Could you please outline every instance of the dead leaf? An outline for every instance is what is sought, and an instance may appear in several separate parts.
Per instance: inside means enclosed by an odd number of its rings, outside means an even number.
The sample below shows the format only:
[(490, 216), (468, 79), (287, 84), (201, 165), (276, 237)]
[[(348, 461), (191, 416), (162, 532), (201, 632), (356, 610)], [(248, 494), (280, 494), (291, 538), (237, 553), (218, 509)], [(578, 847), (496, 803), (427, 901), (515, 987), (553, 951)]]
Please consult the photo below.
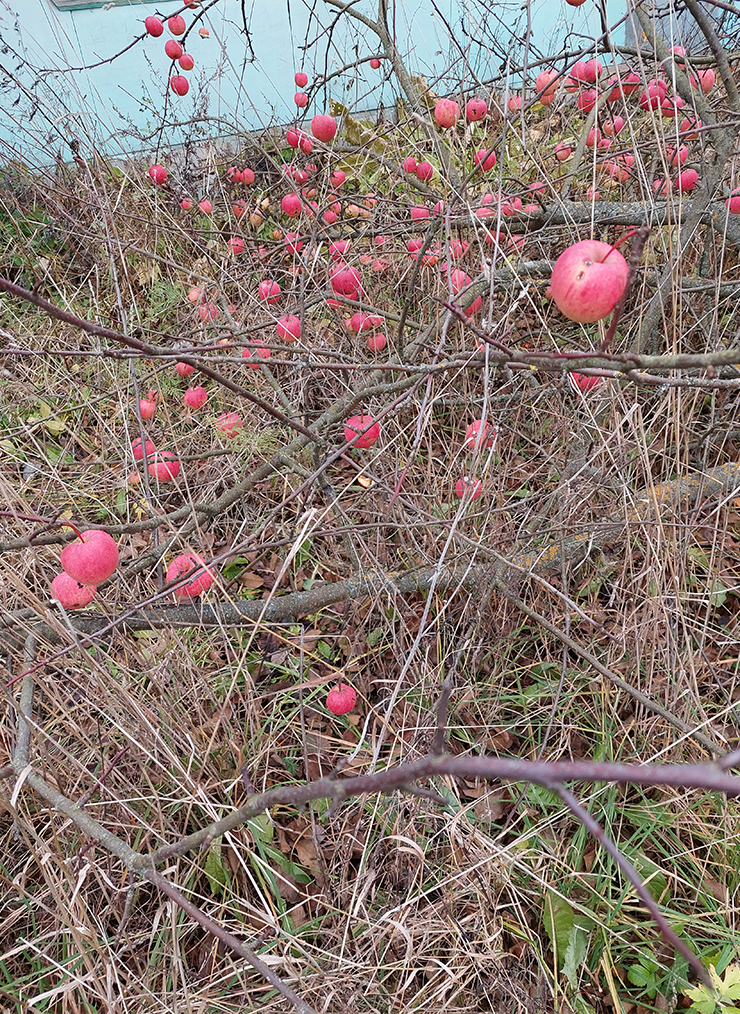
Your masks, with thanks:
[(263, 577), (253, 572), (249, 571), (240, 573), (238, 580), (240, 584), (245, 588), (249, 590), (255, 590), (263, 587), (265, 583)]

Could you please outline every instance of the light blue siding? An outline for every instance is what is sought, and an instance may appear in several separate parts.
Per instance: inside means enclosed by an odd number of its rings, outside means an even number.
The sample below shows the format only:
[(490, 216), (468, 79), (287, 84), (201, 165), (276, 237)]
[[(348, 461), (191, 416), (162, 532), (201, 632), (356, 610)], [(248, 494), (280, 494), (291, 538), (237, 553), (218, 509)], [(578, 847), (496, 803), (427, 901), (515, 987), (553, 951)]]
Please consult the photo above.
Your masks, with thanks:
[[(180, 143), (193, 134), (193, 120), (206, 117), (195, 133), (226, 134), (289, 122), (295, 117), (293, 73), (298, 69), (335, 71), (358, 53), (365, 56), (377, 50), (377, 39), (357, 23), (342, 17), (327, 43), (335, 12), (321, 0), (316, 3), (318, 21), (299, 0), (244, 0), (254, 58), (240, 30), (240, 0), (224, 0), (203, 18), (211, 37), (202, 40), (195, 31), (186, 43), (196, 62), (188, 96), (178, 98), (167, 91), (168, 60), (163, 51), (168, 32), (158, 39), (148, 37), (116, 60), (82, 71), (67, 71), (109, 59), (142, 32), (145, 15), (174, 13), (182, 4), (137, 4), (69, 11), (57, 10), (49, 0), (0, 0), (1, 82), (0, 155), (20, 154), (31, 162), (53, 159), (57, 151), (69, 159), (68, 140), (78, 138), (83, 154), (92, 143), (112, 154)], [(392, 15), (399, 44), (412, 70), (423, 75), (442, 92), (500, 76), (508, 58), (514, 67), (521, 59), (527, 7), (522, 1), (436, 0), (409, 0), (397, 0)], [(601, 30), (595, 3), (572, 9), (556, 0), (532, 0), (529, 61), (588, 44)], [(338, 77), (316, 96), (307, 114), (323, 111), (328, 96), (360, 109), (392, 106), (396, 90), (366, 63), (354, 75)], [(609, 18), (615, 22), (623, 8), (623, 0), (609, 0)], [(356, 8), (373, 17), (375, 0), (361, 0)], [(445, 20), (450, 24), (459, 45), (451, 45)], [(188, 23), (201, 9), (184, 14)]]

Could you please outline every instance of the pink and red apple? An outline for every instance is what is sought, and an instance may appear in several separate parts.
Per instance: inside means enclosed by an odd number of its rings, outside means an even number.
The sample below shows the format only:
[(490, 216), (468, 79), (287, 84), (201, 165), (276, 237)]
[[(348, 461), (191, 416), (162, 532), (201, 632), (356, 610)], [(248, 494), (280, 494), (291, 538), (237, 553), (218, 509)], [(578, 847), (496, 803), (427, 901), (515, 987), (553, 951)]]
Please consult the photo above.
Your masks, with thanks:
[(191, 580), (174, 590), (175, 597), (181, 600), (198, 597), (210, 588), (214, 580), (212, 571), (205, 567), (204, 560), (196, 554), (192, 553), (178, 555), (169, 565), (166, 574), (166, 582), (170, 583), (192, 572), (194, 576)]
[(82, 533), (82, 539), (69, 543), (62, 549), (60, 560), (63, 569), (69, 577), (83, 585), (97, 586), (111, 576), (118, 565), (119, 559), (118, 547), (114, 539), (106, 532), (99, 530), (90, 530)]
[(83, 584), (75, 580), (63, 571), (54, 578), (51, 583), (52, 597), (58, 601), (64, 609), (72, 609), (83, 608), (90, 603), (96, 594), (97, 587)]
[(458, 103), (453, 100), (442, 98), (436, 103), (434, 111), (435, 121), (440, 128), (445, 129), (453, 127), (458, 121), (460, 114), (460, 108)]
[(628, 277), (628, 265), (621, 253), (609, 244), (595, 240), (584, 240), (571, 245), (558, 257), (553, 268), (549, 292), (561, 312), (571, 320), (581, 323), (591, 323), (602, 319), (610, 314), (623, 293)]
[(301, 335), (301, 325), (300, 318), (294, 315), (289, 314), (282, 317), (277, 321), (276, 328), (278, 337), (284, 341), (292, 343), (300, 339)]
[(337, 126), (336, 119), (332, 116), (320, 114), (313, 117), (311, 125), (311, 129), (314, 136), (320, 141), (327, 144), (331, 142), (335, 136), (337, 131)]
[(165, 482), (173, 480), (179, 475), (180, 469), (180, 462), (173, 453), (165, 451), (155, 453), (154, 459), (148, 464), (148, 470), (151, 476), (161, 482)]

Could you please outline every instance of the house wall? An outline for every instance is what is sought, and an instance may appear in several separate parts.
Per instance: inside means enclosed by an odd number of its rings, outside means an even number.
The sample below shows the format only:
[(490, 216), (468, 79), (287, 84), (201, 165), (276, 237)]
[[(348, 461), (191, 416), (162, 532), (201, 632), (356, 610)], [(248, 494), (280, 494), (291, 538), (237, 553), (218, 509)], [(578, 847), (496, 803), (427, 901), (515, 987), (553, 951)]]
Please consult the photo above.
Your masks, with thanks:
[[(201, 23), (211, 32), (206, 40), (193, 31), (186, 45), (196, 60), (188, 96), (175, 98), (167, 89), (168, 60), (162, 51), (169, 32), (158, 39), (147, 37), (112, 61), (143, 29), (143, 17), (155, 12), (165, 16), (181, 8), (180, 3), (106, 5), (88, 9), (58, 10), (50, 0), (0, 0), (0, 102), (6, 113), (0, 117), (0, 158), (22, 157), (32, 163), (70, 157), (69, 140), (78, 140), (83, 154), (92, 144), (112, 155), (182, 143), (186, 137), (228, 134), (290, 122), (295, 117), (293, 73), (299, 68), (334, 71), (358, 54), (369, 55), (378, 47), (374, 36), (346, 17), (330, 32), (335, 16), (328, 4), (318, 0), (314, 17), (303, 0), (246, 0), (249, 46), (240, 27), (242, 0), (226, 0), (210, 9)], [(436, 88), (445, 92), (477, 78), (505, 88), (506, 67), (520, 63), (527, 15), (523, 0), (436, 0), (396, 0), (391, 13), (396, 35), (411, 69), (425, 75), (430, 85), (448, 67)], [(531, 0), (530, 62), (565, 49), (575, 53), (601, 30), (595, 3), (575, 9), (555, 0)], [(372, 71), (366, 63), (351, 80), (339, 76), (317, 95), (307, 114), (322, 111), (329, 96), (360, 110), (394, 105), (395, 89), (381, 71)], [(608, 0), (608, 18), (613, 23), (624, 14), (624, 0)], [(376, 0), (362, 0), (356, 8), (372, 16)], [(450, 43), (447, 21), (463, 51)], [(185, 12), (187, 22), (202, 11)]]

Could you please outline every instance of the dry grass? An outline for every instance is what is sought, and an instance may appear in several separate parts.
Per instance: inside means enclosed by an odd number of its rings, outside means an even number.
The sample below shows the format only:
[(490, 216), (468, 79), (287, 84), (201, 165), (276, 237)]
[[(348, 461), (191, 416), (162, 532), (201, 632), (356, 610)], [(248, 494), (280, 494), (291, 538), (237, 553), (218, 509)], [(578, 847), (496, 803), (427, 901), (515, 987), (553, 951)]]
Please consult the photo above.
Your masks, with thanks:
[[(637, 490), (736, 458), (739, 408), (736, 389), (644, 388), (616, 381), (575, 397), (562, 376), (489, 368), (473, 334), (444, 316), (445, 284), (438, 267), (425, 267), (410, 294), (412, 263), (405, 250), (410, 193), (367, 154), (344, 163), (360, 191), (372, 186), (382, 199), (369, 219), (344, 223), (334, 233), (352, 237), (352, 257), (372, 251), (374, 233), (393, 234), (387, 274), (368, 275), (367, 303), (397, 315), (411, 298), (407, 341), (423, 335), (414, 362), (431, 363), (444, 324), (446, 368), (386, 413), (377, 446), (330, 465), (322, 482), (303, 485), (325, 453), (299, 450), (221, 514), (184, 530), (168, 513), (213, 501), (291, 442), (289, 428), (212, 382), (203, 413), (185, 411), (173, 361), (130, 356), (15, 299), (0, 296), (2, 496), (17, 515), (66, 516), (121, 531), (122, 566), (95, 606), (111, 619), (163, 587), (156, 545), (225, 559), (212, 599), (264, 598), (366, 570), (483, 563), (486, 552), (540, 545), (629, 513)], [(231, 812), (254, 790), (319, 777), (347, 759), (350, 772), (424, 755), (431, 743), (440, 684), (450, 674), (456, 684), (448, 722), (451, 751), (631, 761), (706, 759), (697, 745), (611, 687), (492, 588), (401, 597), (386, 590), (281, 624), (129, 633), (118, 630), (84, 647), (48, 597), (60, 545), (45, 539), (0, 555), (1, 608), (24, 634), (44, 619), (58, 639), (38, 644), (32, 762), (49, 781), (137, 850), (148, 852)], [(535, 787), (449, 782), (435, 785), (449, 805), (402, 794), (265, 814), (202, 852), (170, 861), (165, 875), (220, 924), (252, 947), (319, 1010), (413, 1011), (672, 1009), (681, 1003), (685, 968), (665, 951), (628, 883), (553, 794)], [(181, 216), (173, 193), (151, 191), (141, 165), (5, 169), (0, 214), (0, 272), (70, 311), (166, 349), (203, 349), (201, 360), (307, 425), (362, 384), (396, 380), (323, 302), (327, 262), (307, 224), (301, 276), (272, 235), (283, 185), (276, 155), (267, 159), (249, 203), (270, 198), (275, 216), (256, 229), (234, 221), (228, 185), (213, 193), (214, 218)], [(0, 994), (23, 1010), (93, 1012), (284, 1010), (287, 1003), (149, 885), (132, 885), (121, 863), (22, 786), (3, 797)], [(651, 698), (730, 748), (738, 745), (737, 504), (731, 500), (641, 526), (587, 560), (523, 591), (529, 604)], [(705, 793), (624, 789), (609, 785), (582, 790), (589, 808), (645, 876), (683, 938), (706, 959), (722, 965), (734, 954), (739, 863), (737, 803)], [(564, 321), (536, 290), (514, 283), (483, 306), (489, 333), (519, 347), (575, 349), (598, 337)], [(735, 345), (734, 297), (684, 296), (678, 286), (658, 344), (662, 351), (705, 351)], [(159, 391), (160, 407), (147, 435), (183, 458), (183, 473), (172, 486), (130, 482), (137, 392)], [(557, 122), (532, 112), (525, 144), (511, 136), (502, 177), (510, 193), (541, 171), (557, 182), (551, 142), (582, 121)], [(672, 257), (678, 226), (655, 228), (616, 345), (631, 348), (660, 267)], [(737, 250), (702, 230), (680, 264), (682, 273), (727, 281), (737, 278)], [(272, 339), (275, 314), (255, 298), (258, 279), (269, 275), (290, 291), (278, 311), (304, 314), (304, 343), (288, 349)], [(568, 976), (548, 934), (548, 920), (565, 912), (588, 917), (588, 948)], [(644, 197), (657, 126), (631, 107), (632, 149), (643, 167), (612, 199)], [(201, 325), (184, 294), (202, 283), (245, 329)], [(551, 257), (584, 228), (544, 228), (526, 237), (525, 260)], [(359, 707), (343, 720), (326, 714), (325, 691), (341, 674), (358, 689)], [(473, 455), (462, 448), (466, 425), (484, 413), (499, 429), (495, 448)], [(272, 376), (245, 368), (239, 346), (262, 332), (273, 346)], [(471, 242), (467, 271), (492, 253), (473, 214), (451, 229)], [(462, 473), (481, 477), (485, 495), (462, 506), (451, 491)], [(233, 442), (220, 437), (212, 421), (232, 409), (244, 416), (245, 428)], [(183, 175), (194, 189), (206, 170), (230, 164), (215, 147), (209, 164), (186, 164)], [(224, 239), (240, 229), (249, 250), (240, 260), (226, 257)], [(38, 525), (5, 517), (5, 542), (31, 534)], [(10, 706), (2, 725), (3, 763), (11, 754), (15, 720)], [(381, 414), (397, 395), (386, 390), (360, 406)], [(388, 127), (386, 161), (396, 160), (398, 136)], [(8, 653), (16, 674), (24, 665), (17, 640)], [(635, 983), (638, 965), (652, 973), (652, 986)], [(391, 328), (387, 361), (398, 362)], [(158, 534), (139, 523), (160, 516)], [(237, 350), (214, 344), (226, 332)], [(339, 447), (341, 426), (324, 434)]]

